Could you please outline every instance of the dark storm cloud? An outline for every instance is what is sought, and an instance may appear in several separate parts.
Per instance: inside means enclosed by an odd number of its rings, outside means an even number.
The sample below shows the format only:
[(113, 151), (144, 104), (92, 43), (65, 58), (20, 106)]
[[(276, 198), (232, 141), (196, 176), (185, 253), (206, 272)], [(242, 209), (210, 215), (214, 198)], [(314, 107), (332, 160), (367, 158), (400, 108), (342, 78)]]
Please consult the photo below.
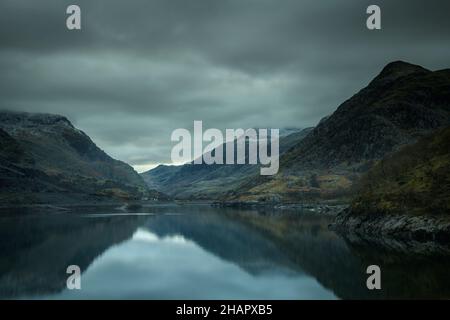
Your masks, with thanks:
[[(387, 62), (401, 59), (433, 69), (450, 67), (450, 20), (447, 16), (450, 9), (449, 1), (352, 1), (248, 0), (134, 0), (58, 1), (4, 0), (0, 5), (0, 108), (64, 114), (109, 153), (140, 168), (151, 164), (170, 161), (170, 132), (179, 127), (191, 128), (193, 120), (203, 120), (205, 126), (218, 128), (307, 126), (314, 125), (322, 117), (334, 111), (337, 106), (370, 81)], [(373, 2), (382, 8), (382, 31), (370, 31), (365, 28), (365, 9)], [(82, 12), (82, 31), (69, 31), (65, 29), (66, 7), (74, 3), (80, 5)]]

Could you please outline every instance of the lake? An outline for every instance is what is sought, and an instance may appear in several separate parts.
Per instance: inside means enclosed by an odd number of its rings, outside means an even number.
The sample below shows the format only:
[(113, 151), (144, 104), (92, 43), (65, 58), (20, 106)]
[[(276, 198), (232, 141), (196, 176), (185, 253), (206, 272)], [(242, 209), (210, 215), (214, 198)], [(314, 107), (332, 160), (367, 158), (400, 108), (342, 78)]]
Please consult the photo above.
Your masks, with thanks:
[[(0, 219), (0, 298), (7, 299), (378, 299), (409, 298), (450, 298), (450, 255), (448, 249), (427, 244), (388, 242), (384, 245), (364, 241), (344, 238), (328, 229), (332, 217), (309, 212), (260, 211), (213, 208), (207, 205), (180, 205), (170, 204), (129, 210), (114, 208), (79, 208), (69, 212), (50, 210), (44, 208), (7, 210), (2, 208)], [(366, 286), (366, 268), (373, 263), (381, 267), (382, 290), (368, 290)], [(69, 265), (78, 265), (81, 270), (81, 290), (69, 290), (65, 285), (68, 277), (66, 270)]]

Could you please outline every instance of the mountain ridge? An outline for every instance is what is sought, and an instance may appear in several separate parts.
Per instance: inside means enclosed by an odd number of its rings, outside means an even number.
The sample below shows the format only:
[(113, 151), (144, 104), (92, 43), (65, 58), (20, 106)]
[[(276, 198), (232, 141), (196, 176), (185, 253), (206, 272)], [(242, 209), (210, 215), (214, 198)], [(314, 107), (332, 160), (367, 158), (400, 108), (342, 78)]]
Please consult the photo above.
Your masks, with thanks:
[(128, 164), (110, 157), (102, 150), (82, 131), (74, 127), (66, 117), (60, 115), (5, 111), (0, 111), (0, 136), (2, 148), (0, 152), (0, 178), (2, 182), (0, 193), (2, 200), (7, 203), (47, 203), (81, 201), (101, 201), (109, 199), (123, 200), (138, 199), (155, 196), (155, 192), (150, 192), (142, 179)]
[[(219, 165), (195, 164), (189, 163), (178, 166), (159, 165), (159, 166), (141, 174), (148, 186), (174, 197), (181, 199), (193, 199), (212, 200), (222, 196), (227, 192), (237, 186), (243, 178), (251, 176), (258, 173), (260, 166), (248, 164), (248, 153), (246, 152), (245, 164), (239, 165)], [(290, 149), (297, 142), (305, 137), (313, 128), (297, 129), (288, 128), (281, 131), (279, 149), (280, 155)], [(248, 142), (246, 142), (246, 150), (248, 150)], [(226, 144), (232, 142), (224, 143), (224, 150)], [(236, 145), (234, 150), (237, 150)]]
[(367, 86), (341, 104), (334, 113), (322, 121), (303, 139), (280, 158), (280, 171), (275, 177), (261, 177), (255, 176), (245, 181), (232, 193), (221, 200), (228, 201), (258, 201), (275, 198), (284, 201), (302, 201), (312, 198), (324, 198), (349, 197), (353, 192), (352, 187), (355, 181), (377, 161), (404, 146), (415, 142), (418, 138), (450, 123), (450, 69), (431, 71), (415, 65), (400, 61), (396, 61), (388, 64)]

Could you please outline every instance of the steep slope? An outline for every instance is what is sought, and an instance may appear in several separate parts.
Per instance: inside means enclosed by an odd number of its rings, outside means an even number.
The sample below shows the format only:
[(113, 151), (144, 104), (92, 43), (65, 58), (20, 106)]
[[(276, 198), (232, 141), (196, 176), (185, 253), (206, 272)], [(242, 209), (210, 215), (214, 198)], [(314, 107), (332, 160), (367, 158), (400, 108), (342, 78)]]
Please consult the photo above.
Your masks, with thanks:
[(394, 62), (387, 65), (382, 71), (369, 85), (340, 106), (333, 115), (317, 126), (314, 131), (283, 159), (285, 164), (290, 167), (295, 168), (307, 166), (332, 167), (339, 165), (359, 165), (367, 160), (380, 159), (386, 154), (397, 149), (400, 145), (413, 142), (418, 137), (438, 127), (448, 124), (450, 120), (450, 70), (431, 72), (421, 67), (401, 62)]
[(411, 214), (437, 214), (442, 213), (450, 215), (450, 126), (427, 137), (423, 138), (413, 145), (404, 147), (398, 152), (377, 163), (361, 180), (359, 194), (353, 203), (352, 210), (368, 212), (399, 212)]
[(128, 165), (120, 161), (113, 159), (95, 145), (87, 135), (74, 127), (65, 117), (57, 115), (10, 112), (0, 112), (0, 177), (1, 181), (0, 196), (3, 203), (40, 203), (70, 201), (101, 200), (110, 197), (124, 199), (139, 199), (148, 195), (148, 188), (140, 176)]
[[(162, 165), (141, 174), (148, 186), (179, 199), (216, 199), (221, 196), (226, 192), (235, 188), (247, 177), (253, 176), (259, 172), (259, 165), (210, 165), (204, 164), (194, 165), (190, 163), (180, 166), (170, 166)], [(284, 153), (305, 137), (313, 128), (308, 128), (301, 130), (296, 130), (292, 129), (280, 130), (280, 154)], [(246, 154), (246, 163), (248, 163), (248, 154)], [(246, 148), (248, 151), (248, 142)]]
[(358, 193), (349, 210), (338, 217), (336, 225), (369, 234), (388, 233), (398, 237), (410, 235), (424, 237), (431, 237), (450, 240), (450, 126), (424, 138), (411, 146), (407, 146), (378, 163), (362, 178), (359, 184)]
[(401, 146), (415, 142), (417, 138), (425, 135), (440, 127), (450, 124), (450, 69), (432, 72), (419, 66), (399, 61), (388, 64), (376, 78), (365, 88), (339, 106), (333, 114), (320, 122), (316, 128), (293, 148), (281, 157), (279, 173), (273, 177), (253, 177), (241, 185), (232, 195), (228, 195), (225, 199), (242, 201), (268, 199), (278, 196), (285, 200), (301, 200), (318, 197), (325, 198), (335, 198), (351, 194), (352, 186), (362, 173), (372, 166), (374, 162), (399, 149)]

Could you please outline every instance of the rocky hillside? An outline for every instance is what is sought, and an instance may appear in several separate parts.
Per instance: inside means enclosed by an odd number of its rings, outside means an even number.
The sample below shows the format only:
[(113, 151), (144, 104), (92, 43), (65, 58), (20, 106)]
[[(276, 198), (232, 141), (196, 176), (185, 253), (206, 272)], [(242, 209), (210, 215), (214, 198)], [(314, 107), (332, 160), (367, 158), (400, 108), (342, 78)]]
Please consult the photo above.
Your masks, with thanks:
[(357, 196), (354, 200), (349, 210), (339, 216), (337, 220), (337, 226), (359, 232), (372, 234), (383, 233), (392, 234), (398, 237), (410, 235), (424, 237), (436, 237), (450, 240), (450, 127), (438, 131), (430, 136), (421, 139), (415, 144), (404, 148), (376, 164), (360, 181)]
[(450, 127), (438, 131), (430, 136), (423, 138), (413, 145), (407, 146), (378, 163), (361, 179), (359, 192), (352, 206), (354, 211), (375, 212), (385, 212), (390, 213), (394, 212), (412, 214), (450, 214)]
[(335, 198), (351, 194), (354, 182), (378, 160), (440, 127), (450, 125), (450, 70), (431, 71), (405, 62), (398, 61), (390, 63), (362, 90), (340, 105), (334, 113), (319, 123), (315, 129), (290, 150), (281, 157), (279, 173), (273, 177), (261, 177), (255, 176), (245, 182), (232, 193), (225, 199), (239, 201), (275, 199), (292, 200), (301, 200), (318, 197), (325, 198)]
[(95, 145), (87, 135), (73, 126), (65, 117), (57, 115), (9, 112), (0, 112), (0, 195), (1, 203), (57, 203), (61, 202), (94, 201), (112, 198), (119, 199), (136, 199), (152, 196), (142, 178), (126, 163), (113, 159)]
[[(202, 164), (194, 165), (191, 163), (180, 166), (171, 166), (161, 165), (153, 169), (141, 174), (148, 186), (178, 199), (216, 199), (222, 196), (227, 192), (235, 188), (241, 183), (243, 179), (259, 174), (260, 165), (212, 165)], [(280, 154), (284, 153), (305, 137), (313, 128), (302, 129), (290, 129), (280, 130), (280, 143), (279, 148)], [(248, 163), (248, 154), (246, 154), (246, 163)], [(248, 142), (245, 149), (248, 150)], [(238, 150), (235, 144), (235, 150)]]

